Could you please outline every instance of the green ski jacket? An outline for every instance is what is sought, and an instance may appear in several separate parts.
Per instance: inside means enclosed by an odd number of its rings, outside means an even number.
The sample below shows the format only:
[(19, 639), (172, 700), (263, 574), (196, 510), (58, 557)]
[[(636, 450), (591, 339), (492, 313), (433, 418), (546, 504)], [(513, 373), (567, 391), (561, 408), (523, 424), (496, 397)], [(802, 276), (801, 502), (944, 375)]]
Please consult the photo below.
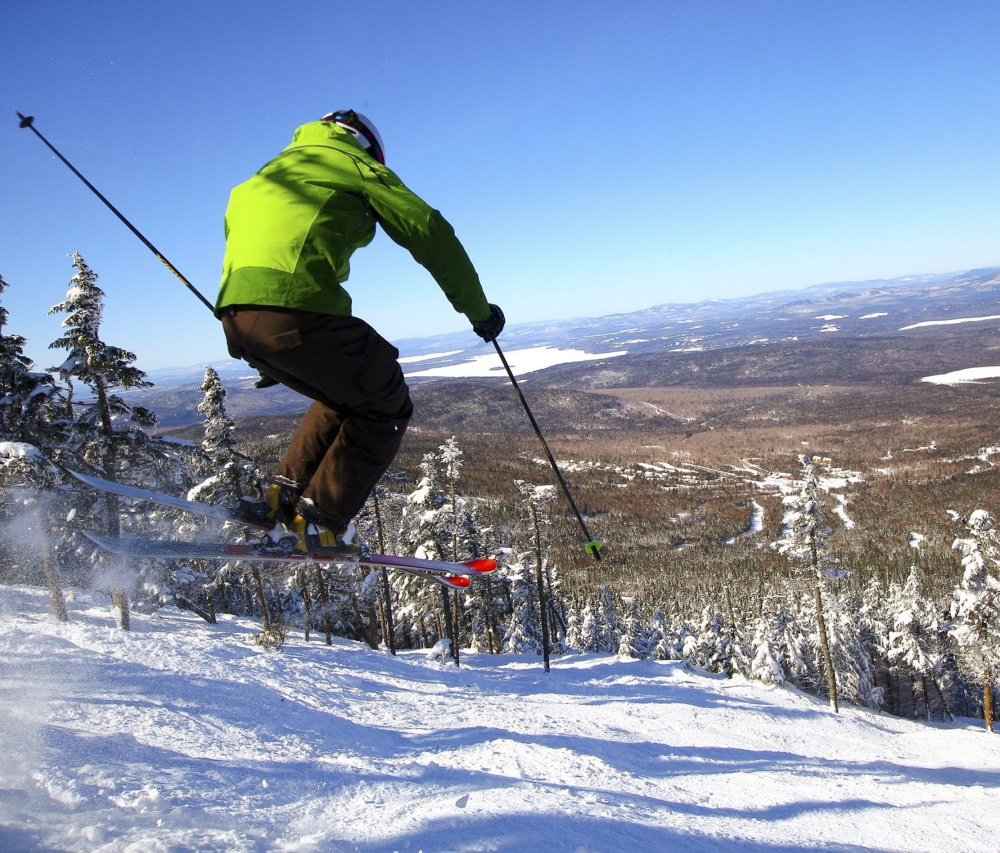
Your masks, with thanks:
[(332, 122), (313, 122), (296, 129), (292, 144), (231, 192), (226, 214), (226, 250), (216, 312), (229, 305), (273, 306), (337, 315), (351, 315), (351, 297), (341, 285), (348, 279), (351, 253), (371, 242), (378, 222), (393, 241), (407, 249), (416, 261), (427, 269), (456, 309), (473, 321), (485, 320), (491, 313), (475, 268), (447, 220), (401, 183), (399, 177), (368, 155), (351, 134)]

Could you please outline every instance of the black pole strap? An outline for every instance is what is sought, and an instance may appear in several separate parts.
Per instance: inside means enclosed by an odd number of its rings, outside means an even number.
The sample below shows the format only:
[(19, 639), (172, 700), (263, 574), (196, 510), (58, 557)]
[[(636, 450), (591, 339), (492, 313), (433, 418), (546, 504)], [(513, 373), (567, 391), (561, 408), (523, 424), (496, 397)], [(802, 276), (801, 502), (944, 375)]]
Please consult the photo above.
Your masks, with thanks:
[(16, 111), (20, 122), (19, 126), (31, 130), (132, 232), (208, 309), (214, 313), (214, 305), (184, 276), (177, 269), (119, 210), (66, 159), (34, 126), (34, 116), (25, 116)]
[(601, 542), (592, 538), (588, 530), (585, 522), (574, 500), (567, 484), (527, 402), (511, 369), (495, 337), (492, 342), (510, 380), (517, 394), (531, 424), (546, 453), (549, 462), (574, 513), (585, 537), (585, 550), (597, 560), (601, 559), (600, 550), (602, 546)]

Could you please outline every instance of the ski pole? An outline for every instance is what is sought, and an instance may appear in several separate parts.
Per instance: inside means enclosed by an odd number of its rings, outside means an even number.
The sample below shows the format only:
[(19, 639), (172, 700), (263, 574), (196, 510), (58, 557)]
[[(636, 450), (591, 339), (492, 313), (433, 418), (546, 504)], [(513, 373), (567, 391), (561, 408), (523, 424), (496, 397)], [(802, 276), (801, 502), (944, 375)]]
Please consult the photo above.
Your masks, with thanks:
[(213, 305), (134, 225), (65, 158), (34, 126), (34, 116), (23, 116), (20, 112), (15, 112), (20, 120), (19, 127), (30, 129), (132, 232), (209, 310), (214, 312)]
[(599, 562), (601, 558), (600, 550), (602, 546), (601, 542), (592, 538), (588, 530), (585, 522), (572, 496), (568, 486), (527, 402), (511, 369), (495, 337), (492, 342), (532, 426), (546, 453), (548, 460), (577, 519), (586, 540), (585, 549), (587, 553), (592, 555)]

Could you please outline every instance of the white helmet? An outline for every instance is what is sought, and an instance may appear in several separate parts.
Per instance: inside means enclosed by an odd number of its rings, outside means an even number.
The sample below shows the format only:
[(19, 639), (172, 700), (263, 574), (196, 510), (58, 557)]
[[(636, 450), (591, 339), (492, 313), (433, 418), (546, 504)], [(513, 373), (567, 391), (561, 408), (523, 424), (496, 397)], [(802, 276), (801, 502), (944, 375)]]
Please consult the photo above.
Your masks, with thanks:
[(365, 116), (352, 110), (340, 110), (327, 113), (320, 121), (331, 121), (350, 132), (365, 149), (380, 163), (384, 165), (384, 149), (381, 136), (373, 123)]

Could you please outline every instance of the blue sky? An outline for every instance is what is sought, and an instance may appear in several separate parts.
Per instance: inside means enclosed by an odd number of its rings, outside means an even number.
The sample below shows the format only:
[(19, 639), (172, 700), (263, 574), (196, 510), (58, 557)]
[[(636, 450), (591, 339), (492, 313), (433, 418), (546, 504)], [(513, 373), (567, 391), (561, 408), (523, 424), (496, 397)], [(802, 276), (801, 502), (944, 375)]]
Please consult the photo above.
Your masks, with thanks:
[[(1000, 5), (994, 2), (629, 2), (311, 2), (36, 2), (4, 5), (0, 62), (0, 272), (7, 282), (8, 333), (24, 334), (39, 368), (59, 362), (45, 347), (59, 335), (59, 318), (45, 314), (65, 294), (74, 250), (83, 253), (107, 294), (104, 340), (133, 350), (145, 370), (225, 359), (221, 330), (211, 315), (16, 118), (15, 110), (36, 116), (36, 126), (211, 300), (216, 293), (223, 249), (222, 218), (229, 191), (288, 143), (295, 127), (334, 108), (353, 107), (374, 118), (385, 140), (388, 165), (451, 221), (479, 271), (488, 295), (513, 323), (630, 311), (665, 302), (722, 298), (819, 283), (957, 270), (1000, 264), (1000, 64), (996, 60)], [(466, 328), (427, 274), (382, 234), (355, 256), (350, 283), (356, 311), (392, 340)]]

